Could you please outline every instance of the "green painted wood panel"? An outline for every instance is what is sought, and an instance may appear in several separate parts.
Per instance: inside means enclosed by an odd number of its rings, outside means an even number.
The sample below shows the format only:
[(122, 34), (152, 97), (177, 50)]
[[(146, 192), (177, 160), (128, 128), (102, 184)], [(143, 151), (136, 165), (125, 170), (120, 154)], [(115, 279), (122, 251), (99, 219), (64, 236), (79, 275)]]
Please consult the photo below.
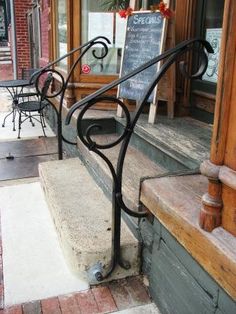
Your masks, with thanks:
[(219, 292), (219, 296), (218, 305), (219, 309), (225, 314), (235, 314), (236, 312), (236, 300), (232, 300), (232, 299), (225, 291), (220, 288)]
[(142, 253), (142, 265), (141, 270), (142, 268), (142, 273), (147, 274), (145, 275), (149, 275), (151, 270), (151, 267), (152, 255), (148, 249), (144, 247), (143, 246)]
[(180, 262), (193, 277), (198, 283), (202, 288), (209, 296), (213, 301), (215, 305), (217, 304), (218, 296), (218, 286), (216, 283), (200, 265), (193, 258), (184, 248), (167, 230), (163, 225), (162, 228), (161, 235), (169, 249), (173, 252)]
[(154, 245), (153, 249), (151, 270), (150, 277), (150, 285), (153, 298), (161, 308), (164, 313), (192, 314), (205, 313), (209, 314), (216, 312), (216, 306), (212, 299), (212, 297), (207, 294), (193, 277), (182, 264), (176, 256), (175, 256), (162, 239), (159, 246), (155, 245), (156, 241), (154, 237)]
[(139, 225), (142, 241), (146, 249), (147, 248), (151, 253), (152, 251), (153, 241), (154, 235), (154, 231), (153, 226), (146, 218), (142, 218), (139, 223)]

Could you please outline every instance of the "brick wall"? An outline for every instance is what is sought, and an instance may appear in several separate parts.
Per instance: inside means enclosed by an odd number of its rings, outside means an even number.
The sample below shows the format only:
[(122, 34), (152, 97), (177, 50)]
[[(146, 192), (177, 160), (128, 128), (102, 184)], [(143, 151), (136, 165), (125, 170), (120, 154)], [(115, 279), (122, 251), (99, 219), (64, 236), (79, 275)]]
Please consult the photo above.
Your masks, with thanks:
[[(31, 68), (30, 50), (30, 46), (28, 30), (27, 17), (27, 12), (31, 9), (32, 5), (32, 0), (15, 0), (15, 7), (16, 29), (17, 44), (18, 62), (18, 72), (20, 77), (21, 68)], [(49, 40), (48, 36), (49, 22), (49, 0), (40, 0), (41, 12), (41, 38), (42, 52), (41, 56), (39, 60), (39, 66), (41, 67), (47, 64), (49, 60)]]
[(49, 1), (47, 0), (41, 0), (40, 5), (41, 3), (41, 36), (42, 50), (42, 54), (40, 60), (39, 59), (40, 66), (45, 66), (49, 61), (49, 30), (48, 32), (49, 26), (49, 11), (50, 13), (49, 6)]
[(27, 11), (30, 9), (32, 1), (30, 0), (16, 0), (14, 1), (15, 7), (16, 29), (17, 44), (18, 62), (18, 72), (20, 73), (22, 67), (29, 68), (30, 66), (30, 51), (28, 34), (27, 15)]

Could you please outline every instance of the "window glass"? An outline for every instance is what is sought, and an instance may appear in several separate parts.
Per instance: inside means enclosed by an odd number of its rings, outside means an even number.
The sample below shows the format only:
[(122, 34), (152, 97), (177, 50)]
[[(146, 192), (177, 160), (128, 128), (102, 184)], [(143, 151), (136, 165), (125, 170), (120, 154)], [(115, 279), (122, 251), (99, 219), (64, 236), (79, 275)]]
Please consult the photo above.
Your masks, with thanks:
[(6, 22), (5, 17), (6, 19), (5, 12), (5, 8), (4, 4), (0, 2), (0, 40), (2, 39), (6, 39), (7, 30), (6, 27)]
[(93, 55), (93, 49), (98, 57), (104, 54), (104, 49), (100, 44), (90, 50), (82, 59), (82, 73), (99, 74), (103, 75), (119, 73), (121, 58), (121, 53), (124, 42), (125, 36), (126, 20), (121, 18), (118, 13), (109, 9), (114, 9), (106, 4), (110, 1), (104, 0), (95, 1), (93, 0), (82, 0), (82, 42), (84, 43), (98, 36), (105, 36), (110, 40), (109, 51), (106, 57), (102, 59), (95, 59)]
[(214, 53), (209, 54), (208, 66), (206, 73), (203, 75), (202, 80), (217, 83), (218, 75), (218, 68), (220, 48), (222, 32), (222, 24), (224, 5), (224, 0), (207, 0), (205, 3), (205, 17), (203, 23), (203, 30), (204, 36), (210, 43), (214, 49)]
[[(57, 37), (58, 41), (57, 46), (57, 57), (60, 57), (67, 53), (67, 23), (66, 4), (66, 0), (58, 0), (57, 13), (57, 19), (58, 23), (57, 32)], [(63, 59), (59, 64), (61, 67), (66, 68), (67, 63), (67, 59)]]

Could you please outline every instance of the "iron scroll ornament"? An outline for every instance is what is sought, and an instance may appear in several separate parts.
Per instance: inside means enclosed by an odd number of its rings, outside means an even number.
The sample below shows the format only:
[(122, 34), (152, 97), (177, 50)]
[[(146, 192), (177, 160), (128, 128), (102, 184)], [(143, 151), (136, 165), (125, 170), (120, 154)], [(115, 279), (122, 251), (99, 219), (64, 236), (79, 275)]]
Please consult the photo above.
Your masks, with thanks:
[[(201, 77), (206, 71), (208, 63), (208, 53), (214, 53), (211, 45), (205, 40), (196, 37), (195, 39), (187, 40), (179, 44), (174, 48), (170, 49), (139, 67), (128, 74), (114, 81), (76, 103), (70, 109), (64, 123), (69, 124), (73, 114), (76, 110), (80, 109), (77, 119), (77, 130), (79, 138), (86, 147), (97, 154), (105, 161), (111, 172), (113, 182), (112, 199), (112, 253), (110, 265), (104, 274), (104, 270), (97, 269), (94, 274), (97, 281), (101, 281), (108, 277), (118, 265), (126, 269), (130, 268), (130, 264), (122, 260), (120, 242), (121, 214), (121, 210), (132, 216), (140, 218), (146, 216), (147, 212), (137, 212), (132, 210), (127, 207), (123, 199), (122, 190), (122, 177), (125, 158), (128, 146), (135, 126), (142, 112), (144, 106), (153, 90), (163, 76), (173, 63), (174, 63), (184, 54), (197, 49), (199, 54), (199, 67), (195, 74), (188, 74), (186, 62), (180, 61), (180, 70), (184, 77), (197, 79)], [(83, 131), (81, 122), (86, 112), (97, 103), (103, 101), (113, 102), (121, 106), (124, 112), (124, 116), (126, 121), (124, 131), (116, 141), (106, 144), (100, 144), (95, 142), (92, 137), (92, 131), (96, 128), (103, 129), (103, 126), (99, 124), (93, 124)], [(131, 118), (129, 111), (124, 103), (116, 97), (103, 95), (108, 91), (112, 89), (133, 76), (141, 72), (160, 61), (163, 61), (155, 77), (149, 85)], [(121, 142), (116, 169), (102, 151), (113, 147)]]
[[(57, 118), (57, 127), (58, 149), (58, 156), (59, 160), (63, 159), (63, 150), (62, 143), (63, 141), (69, 144), (73, 145), (77, 145), (77, 141), (73, 142), (65, 138), (62, 132), (62, 118), (63, 102), (65, 97), (65, 93), (68, 87), (71, 80), (72, 75), (75, 69), (80, 62), (82, 58), (89, 50), (98, 45), (103, 48), (101, 55), (96, 55), (96, 49), (92, 50), (92, 54), (95, 59), (102, 59), (106, 57), (108, 53), (108, 44), (112, 44), (108, 41), (110, 40), (103, 36), (98, 36), (84, 44), (72, 50), (66, 54), (50, 63), (33, 74), (30, 79), (30, 83), (35, 82), (36, 89), (39, 95), (42, 95), (43, 88), (42, 87), (42, 81), (45, 82), (45, 78), (50, 76), (57, 77), (60, 83), (59, 89), (55, 92), (51, 94), (47, 94), (46, 97), (47, 100), (55, 111)], [(70, 69), (66, 78), (57, 70), (53, 67), (61, 61), (73, 55), (78, 52), (80, 52), (79, 56), (75, 58), (74, 62)], [(58, 96), (60, 97), (59, 105), (58, 109), (50, 99), (54, 98)]]

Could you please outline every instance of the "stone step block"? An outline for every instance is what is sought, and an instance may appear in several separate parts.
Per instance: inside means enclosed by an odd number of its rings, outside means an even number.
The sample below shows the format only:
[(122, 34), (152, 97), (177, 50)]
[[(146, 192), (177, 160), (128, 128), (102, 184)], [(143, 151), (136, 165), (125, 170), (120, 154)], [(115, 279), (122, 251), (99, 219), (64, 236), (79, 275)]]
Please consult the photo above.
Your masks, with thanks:
[[(77, 157), (61, 161), (46, 162), (39, 165), (39, 173), (41, 181), (46, 197), (58, 234), (63, 252), (68, 263), (72, 271), (79, 275), (86, 276), (91, 283), (96, 283), (94, 276), (95, 270), (105, 264), (105, 270), (108, 269), (111, 257), (111, 229), (112, 225), (111, 218), (112, 217), (111, 204), (101, 189), (95, 182), (88, 172), (86, 168)], [(121, 236), (122, 258), (131, 263), (131, 268), (127, 270), (117, 267), (113, 274), (108, 280), (111, 280), (139, 274), (140, 260), (139, 243), (122, 220)]]

